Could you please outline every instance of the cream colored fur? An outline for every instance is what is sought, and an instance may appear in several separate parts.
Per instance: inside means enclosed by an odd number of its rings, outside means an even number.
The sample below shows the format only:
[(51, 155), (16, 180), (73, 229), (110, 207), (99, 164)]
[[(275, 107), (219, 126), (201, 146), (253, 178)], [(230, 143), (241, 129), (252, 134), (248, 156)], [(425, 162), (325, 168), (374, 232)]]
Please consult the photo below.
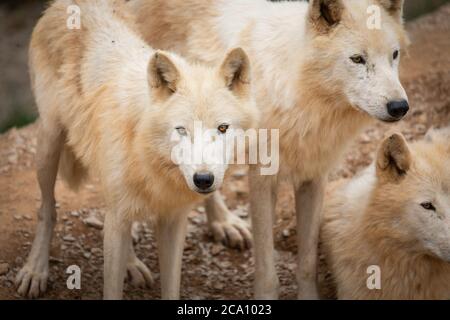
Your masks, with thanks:
[[(450, 129), (431, 131), (423, 141), (413, 143), (408, 147), (401, 136), (395, 135), (385, 140), (380, 148), (377, 164), (373, 165), (352, 180), (339, 182), (331, 185), (325, 205), (321, 237), (323, 245), (323, 250), (337, 288), (338, 298), (345, 299), (450, 299)], [(381, 274), (380, 290), (368, 288), (367, 281), (370, 275), (366, 270), (371, 266), (379, 266)], [(426, 203), (431, 203), (436, 210), (425, 209), (421, 206)], [(403, 160), (404, 166), (399, 177), (397, 172)], [(379, 159), (387, 159), (387, 167)]]
[[(337, 163), (351, 142), (373, 117), (385, 121), (392, 121), (387, 112), (386, 103), (392, 100), (407, 98), (398, 78), (398, 57), (394, 58), (396, 50), (402, 51), (408, 42), (402, 27), (401, 12), (403, 1), (347, 0), (272, 3), (264, 0), (255, 1), (243, 0), (132, 0), (129, 5), (138, 16), (138, 25), (147, 42), (158, 48), (170, 49), (196, 60), (215, 63), (227, 49), (237, 45), (244, 48), (251, 58), (257, 104), (262, 111), (261, 127), (280, 129), (281, 171), (277, 177), (261, 177), (258, 168), (250, 167), (251, 209), (256, 261), (255, 298), (277, 298), (279, 284), (275, 269), (272, 228), (278, 181), (285, 179), (291, 181), (295, 190), (299, 249), (297, 278), (299, 287), (298, 298), (317, 298), (316, 278), (317, 248), (323, 192), (328, 173)], [(383, 25), (380, 30), (368, 30), (366, 22), (368, 18), (367, 9), (371, 5), (379, 5)], [(355, 64), (350, 58), (356, 55), (364, 56), (367, 64)]]
[[(57, 0), (46, 11), (34, 30), (30, 47), (30, 69), (33, 88), (41, 120), (37, 166), (42, 198), (36, 237), (28, 261), (17, 276), (19, 294), (34, 298), (45, 292), (48, 274), (48, 252), (56, 214), (54, 192), (54, 186), (59, 163), (63, 175), (73, 186), (77, 186), (87, 172), (100, 179), (103, 193), (110, 211), (105, 218), (104, 257), (105, 261), (104, 294), (105, 299), (121, 299), (127, 262), (132, 275), (138, 273), (146, 285), (151, 282), (151, 274), (130, 249), (131, 241), (131, 222), (138, 219), (152, 219), (156, 224), (161, 273), (162, 298), (167, 299), (179, 298), (181, 264), (187, 216), (192, 206), (205, 197), (193, 189), (192, 177), (172, 161), (173, 135), (179, 132), (176, 128), (182, 124), (189, 133), (195, 121), (201, 121), (205, 129), (217, 129), (224, 121), (234, 128), (245, 130), (256, 125), (257, 113), (250, 93), (249, 64), (245, 53), (240, 49), (232, 50), (219, 65), (208, 67), (189, 63), (177, 55), (152, 49), (140, 38), (134, 26), (134, 21), (121, 1), (105, 0)], [(81, 29), (67, 29), (67, 7), (77, 4), (81, 10)], [(220, 187), (226, 167), (216, 170), (205, 163), (200, 169), (211, 170), (215, 175), (214, 189)]]

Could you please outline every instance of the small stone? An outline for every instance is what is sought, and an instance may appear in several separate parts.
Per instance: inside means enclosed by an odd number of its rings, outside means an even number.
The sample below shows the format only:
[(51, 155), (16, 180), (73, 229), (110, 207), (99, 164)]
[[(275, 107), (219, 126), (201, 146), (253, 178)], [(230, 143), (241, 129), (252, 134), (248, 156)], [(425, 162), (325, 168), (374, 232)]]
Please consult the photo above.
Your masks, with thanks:
[(68, 236), (64, 236), (63, 239), (64, 241), (69, 242), (74, 242), (77, 240), (71, 235), (66, 235)]
[(8, 158), (8, 162), (10, 165), (14, 165), (17, 164), (18, 160), (18, 155), (15, 153), (11, 155)]
[(214, 289), (219, 290), (223, 290), (224, 286), (223, 284), (219, 282), (215, 282), (212, 286)]
[(88, 226), (96, 229), (101, 230), (103, 229), (103, 222), (102, 222), (96, 217), (92, 215), (87, 218), (83, 220), (83, 223)]
[(284, 229), (282, 232), (283, 237), (288, 238), (290, 235), (290, 231), (288, 229)]
[(89, 252), (84, 252), (83, 255), (86, 259), (89, 259), (91, 257), (91, 253)]
[(71, 213), (70, 211), (70, 215), (73, 217), (79, 217), (80, 215), (80, 213), (76, 211), (72, 211)]
[(223, 249), (224, 249), (222, 245), (217, 244), (213, 244), (211, 250), (211, 254), (214, 256), (218, 255), (219, 253), (223, 251)]
[(5, 263), (1, 263), (0, 266), (0, 276), (6, 275), (9, 271), (9, 264)]
[(361, 138), (361, 142), (365, 144), (370, 143), (371, 141), (371, 139), (369, 135), (365, 133), (363, 134), (362, 134)]
[(54, 263), (63, 263), (63, 260), (62, 259), (51, 256), (49, 258), (49, 262)]
[(201, 213), (205, 213), (205, 208), (202, 206), (200, 206), (197, 208), (197, 212)]
[(22, 216), (17, 214), (13, 216), (14, 219), (20, 221), (18, 220), (22, 220)]
[(91, 251), (91, 253), (97, 256), (101, 256), (103, 253), (101, 249), (97, 248), (92, 248)]

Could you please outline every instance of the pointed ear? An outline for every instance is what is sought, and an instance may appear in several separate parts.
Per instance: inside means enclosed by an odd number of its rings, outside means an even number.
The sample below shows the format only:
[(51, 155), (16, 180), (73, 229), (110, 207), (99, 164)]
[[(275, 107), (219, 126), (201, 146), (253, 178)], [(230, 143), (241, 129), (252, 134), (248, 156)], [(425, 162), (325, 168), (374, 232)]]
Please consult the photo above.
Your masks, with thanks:
[(378, 1), (383, 8), (392, 16), (400, 21), (402, 21), (403, 13), (404, 0), (378, 0)]
[(325, 33), (329, 31), (334, 27), (339, 24), (341, 20), (344, 7), (342, 0), (310, 0), (309, 11), (309, 19), (314, 28), (321, 33)]
[(406, 175), (410, 168), (412, 160), (410, 151), (406, 141), (401, 134), (393, 134), (382, 142), (381, 146), (379, 149), (377, 157), (377, 172), (379, 176), (382, 176), (395, 181)]
[(225, 59), (220, 68), (220, 75), (224, 80), (227, 87), (234, 93), (239, 96), (249, 95), (250, 89), (250, 79), (251, 75), (250, 64), (248, 57), (244, 50), (240, 48), (237, 48), (230, 51), (227, 55)]
[(161, 94), (168, 96), (172, 94), (177, 91), (177, 86), (179, 82), (180, 78), (180, 74), (177, 68), (170, 58), (164, 53), (160, 52), (156, 52), (151, 59), (148, 66), (148, 79), (150, 87), (155, 90)]

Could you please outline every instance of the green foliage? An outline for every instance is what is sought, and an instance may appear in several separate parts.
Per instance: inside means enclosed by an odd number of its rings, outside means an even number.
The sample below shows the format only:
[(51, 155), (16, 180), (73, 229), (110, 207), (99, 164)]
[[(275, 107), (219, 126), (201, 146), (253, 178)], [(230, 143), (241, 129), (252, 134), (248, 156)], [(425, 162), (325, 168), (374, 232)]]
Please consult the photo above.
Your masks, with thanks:
[(16, 108), (14, 112), (9, 116), (6, 122), (1, 125), (0, 130), (0, 134), (5, 132), (10, 129), (14, 127), (20, 128), (34, 122), (36, 120), (36, 116), (32, 114), (28, 111), (24, 110), (21, 108)]

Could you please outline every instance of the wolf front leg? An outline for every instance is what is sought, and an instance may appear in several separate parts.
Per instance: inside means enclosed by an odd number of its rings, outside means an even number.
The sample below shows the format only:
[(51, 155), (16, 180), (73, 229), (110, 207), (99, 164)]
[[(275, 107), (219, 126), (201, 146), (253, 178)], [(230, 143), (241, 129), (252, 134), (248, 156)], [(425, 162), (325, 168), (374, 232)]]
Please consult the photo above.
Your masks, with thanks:
[(180, 298), (181, 267), (187, 224), (187, 216), (190, 210), (190, 209), (175, 213), (171, 213), (167, 216), (160, 216), (158, 220), (157, 229), (157, 237), (159, 254), (160, 274), (161, 279), (162, 299), (165, 300), (176, 300)]
[(132, 240), (131, 237), (131, 224), (128, 220), (124, 219), (120, 212), (113, 211), (106, 214), (104, 226), (104, 300), (118, 300), (122, 299), (123, 293), (123, 289), (126, 272), (127, 261), (129, 257), (130, 244)]
[(276, 202), (276, 194), (277, 186), (272, 176), (261, 176), (259, 166), (251, 165), (249, 174), (250, 190), (250, 208), (254, 241), (255, 272), (254, 295), (255, 299), (278, 299), (279, 281), (276, 272), (275, 266), (273, 228), (273, 219)]
[(229, 211), (220, 193), (216, 192), (206, 200), (206, 211), (208, 219), (208, 224), (215, 241), (218, 242), (222, 242), (223, 244), (232, 248), (245, 249), (250, 248), (252, 244), (252, 238), (249, 225), (243, 220)]
[(306, 300), (318, 299), (317, 278), (318, 247), (320, 226), (323, 204), (324, 192), (326, 181), (326, 177), (321, 177), (316, 180), (304, 183), (296, 188), (295, 196), (297, 223), (297, 243), (298, 247), (297, 268), (298, 298)]
[(36, 298), (46, 291), (48, 275), (48, 267), (50, 244), (56, 219), (56, 215), (54, 190), (61, 150), (63, 145), (64, 137), (61, 129), (55, 125), (41, 122), (38, 134), (37, 165), (37, 175), (42, 198), (41, 206), (38, 212), (38, 217), (36, 233), (30, 253), (24, 266), (19, 272), (16, 278), (16, 284), (20, 295), (30, 298)]

